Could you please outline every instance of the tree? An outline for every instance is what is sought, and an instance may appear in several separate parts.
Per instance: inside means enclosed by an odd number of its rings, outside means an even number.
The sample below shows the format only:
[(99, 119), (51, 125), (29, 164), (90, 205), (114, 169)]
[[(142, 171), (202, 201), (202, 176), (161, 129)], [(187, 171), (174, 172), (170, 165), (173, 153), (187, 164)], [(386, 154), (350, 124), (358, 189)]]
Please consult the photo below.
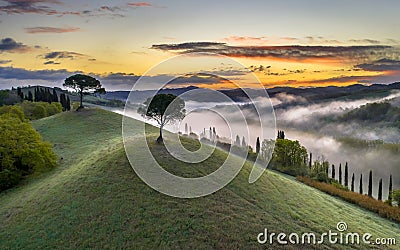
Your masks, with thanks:
[(172, 94), (158, 94), (151, 98), (151, 97), (147, 99), (143, 106), (138, 108), (138, 113), (146, 118), (155, 120), (160, 127), (160, 134), (156, 141), (162, 144), (163, 140), (162, 130), (165, 125), (171, 122), (178, 121), (183, 119), (185, 115), (185, 104), (184, 100)]
[(66, 100), (65, 95), (66, 94), (62, 93), (60, 95), (60, 102), (62, 106), (63, 111), (66, 111)]
[(310, 170), (312, 166), (312, 153), (310, 152), (309, 166)]
[(27, 100), (33, 102), (33, 95), (31, 91), (29, 91), (28, 94)]
[(278, 139), (285, 139), (285, 135), (284, 131), (282, 131), (278, 130), (277, 140)]
[(66, 100), (66, 105), (67, 111), (70, 111), (71, 109), (71, 105), (69, 95), (67, 95)]
[(381, 178), (379, 182), (378, 193), (378, 200), (380, 200), (381, 202), (382, 198), (382, 180)]
[(99, 80), (96, 79), (90, 76), (81, 74), (76, 74), (65, 79), (63, 86), (68, 87), (74, 89), (79, 92), (80, 98), (80, 105), (78, 109), (84, 108), (83, 107), (83, 95), (92, 91), (99, 91), (102, 87)]
[(368, 190), (368, 196), (372, 197), (372, 170), (370, 170), (369, 175)]
[(359, 190), (359, 193), (362, 194), (363, 194), (363, 181), (362, 174), (360, 174)]
[(348, 186), (348, 164), (346, 161), (345, 168), (344, 180), (344, 184), (347, 188)]
[(26, 120), (20, 107), (13, 107), (8, 110), (0, 109), (0, 178), (0, 191), (4, 190), (17, 184), (23, 176), (28, 175), (37, 170), (43, 170), (49, 168), (55, 167), (57, 163), (57, 157), (52, 150), (51, 143), (43, 142), (39, 133), (35, 131), (30, 122)]
[(256, 144), (256, 154), (259, 154), (260, 150), (260, 141), (259, 137), (257, 137)]
[(188, 130), (188, 126), (186, 122), (185, 125), (185, 134), (188, 135), (189, 134)]
[(240, 146), (240, 138), (237, 134), (236, 138), (235, 143), (236, 146)]
[(355, 176), (353, 172), (351, 182), (351, 191), (354, 192), (354, 186)]
[(270, 163), (273, 170), (274, 169), (294, 176), (299, 175), (304, 175), (307, 171), (307, 165), (304, 160), (308, 158), (308, 154), (306, 149), (298, 141), (294, 141), (286, 139), (277, 139), (275, 143), (274, 152), (273, 150), (272, 158)]
[(244, 135), (242, 138), (242, 147), (247, 147), (247, 145)]
[(388, 200), (390, 205), (392, 205), (392, 175), (390, 175), (389, 182), (389, 187)]
[(56, 91), (53, 87), (52, 100), (52, 102), (58, 102), (58, 96)]
[(391, 191), (393, 192), (391, 193), (393, 201), (397, 203), (397, 207), (398, 205), (400, 208), (400, 190), (393, 190), (395, 191)]
[(332, 164), (332, 179), (335, 179), (335, 166), (336, 165)]
[(339, 166), (339, 183), (342, 184), (342, 172), (341, 163)]

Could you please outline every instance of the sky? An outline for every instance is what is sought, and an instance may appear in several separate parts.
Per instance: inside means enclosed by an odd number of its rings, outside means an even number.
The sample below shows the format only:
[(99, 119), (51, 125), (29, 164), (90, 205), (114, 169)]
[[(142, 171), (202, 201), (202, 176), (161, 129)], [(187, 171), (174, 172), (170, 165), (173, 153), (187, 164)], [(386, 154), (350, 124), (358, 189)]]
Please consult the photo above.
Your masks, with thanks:
[[(187, 74), (179, 84), (170, 83), (170, 87), (181, 87), (187, 85), (220, 89), (232, 88), (231, 80), (240, 81), (241, 76), (253, 72), (265, 87), (285, 86), (300, 87), (380, 83), (387, 84), (400, 80), (400, 20), (398, 16), (400, 1), (392, 0), (376, 1), (372, 0), (334, 1), (319, 0), (299, 1), (161, 1), (140, 2), (119, 0), (112, 1), (40, 0), (0, 0), (0, 89), (30, 85), (62, 86), (64, 79), (75, 73), (88, 74), (99, 79), (107, 90), (130, 90), (137, 79), (145, 75), (150, 81), (168, 75)], [(167, 71), (154, 75), (147, 74), (150, 69), (172, 57), (194, 52), (215, 53), (232, 58), (242, 64), (246, 70), (223, 66), (213, 69), (214, 75), (197, 74), (186, 64), (171, 64)], [(246, 87), (260, 86), (250, 82), (246, 82)]]

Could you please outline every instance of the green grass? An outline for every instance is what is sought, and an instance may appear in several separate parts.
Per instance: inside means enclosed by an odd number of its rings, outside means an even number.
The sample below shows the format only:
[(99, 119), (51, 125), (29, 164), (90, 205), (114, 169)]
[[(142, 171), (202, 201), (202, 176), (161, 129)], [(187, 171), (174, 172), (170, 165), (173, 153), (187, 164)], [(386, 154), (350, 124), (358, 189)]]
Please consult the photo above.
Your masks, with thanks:
[[(298, 232), (314, 232), (318, 234), (335, 229), (338, 221), (345, 221), (349, 227), (348, 231), (361, 233), (368, 232), (375, 237), (394, 237), (400, 235), (400, 225), (380, 217), (375, 214), (331, 196), (272, 171), (268, 171), (254, 184), (248, 184), (248, 177), (251, 170), (251, 164), (247, 163), (240, 173), (229, 185), (212, 195), (195, 199), (182, 199), (169, 197), (153, 190), (140, 180), (130, 166), (125, 154), (121, 137), (121, 116), (103, 110), (92, 109), (79, 112), (64, 113), (33, 122), (35, 127), (45, 139), (51, 142), (60, 158), (60, 166), (48, 173), (32, 177), (19, 186), (0, 194), (0, 249), (16, 248), (35, 249), (69, 248), (135, 248), (144, 249), (165, 248), (226, 249), (277, 248), (281, 246), (258, 245), (256, 236), (266, 228), (271, 232)], [(150, 128), (149, 140), (151, 149), (156, 155), (156, 159), (169, 171), (182, 176), (200, 176), (211, 172), (226, 158), (226, 154), (220, 151), (214, 152), (213, 157), (195, 167), (181, 163), (170, 157), (163, 147), (152, 142), (155, 138), (157, 132), (156, 128)], [(183, 138), (183, 143), (190, 149), (199, 146), (193, 141)], [(346, 248), (340, 245), (326, 245), (318, 247), (331, 248)], [(138, 163), (140, 165), (140, 153), (142, 149), (137, 149)], [(140, 122), (134, 121), (139, 129)], [(298, 249), (299, 245), (291, 248)]]

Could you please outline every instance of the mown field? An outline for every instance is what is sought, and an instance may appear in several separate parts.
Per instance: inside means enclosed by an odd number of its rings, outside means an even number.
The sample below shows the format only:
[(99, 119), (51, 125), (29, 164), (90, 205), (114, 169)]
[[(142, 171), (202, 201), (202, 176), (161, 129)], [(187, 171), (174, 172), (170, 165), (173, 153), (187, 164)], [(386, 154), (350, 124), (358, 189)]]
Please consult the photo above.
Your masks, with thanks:
[[(237, 177), (226, 187), (212, 195), (195, 199), (180, 199), (167, 196), (153, 190), (140, 180), (132, 169), (126, 157), (121, 137), (121, 115), (98, 109), (89, 109), (81, 112), (67, 112), (39, 120), (33, 123), (45, 140), (50, 141), (59, 157), (60, 166), (50, 172), (27, 179), (19, 186), (0, 194), (0, 249), (11, 249), (20, 248), (29, 249), (124, 248), (147, 249), (161, 248), (230, 249), (274, 248), (297, 249), (324, 248), (328, 249), (355, 248), (366, 249), (366, 245), (358, 246), (334, 245), (300, 246), (260, 245), (257, 241), (257, 235), (266, 228), (271, 232), (299, 233), (310, 232), (321, 234), (330, 230), (336, 230), (336, 225), (340, 220), (347, 223), (349, 232), (370, 233), (375, 237), (395, 237), (400, 235), (400, 225), (353, 205), (319, 191), (278, 173), (268, 171), (254, 184), (247, 183), (252, 164), (247, 163)], [(179, 163), (168, 154), (164, 147), (150, 142), (150, 147), (156, 158), (166, 169), (176, 174), (184, 176), (192, 175), (196, 176), (211, 172), (226, 158), (226, 153), (218, 151), (213, 154), (212, 158), (195, 166)], [(182, 140), (188, 148), (197, 146), (193, 140)], [(157, 131), (154, 127), (148, 135), (150, 141), (155, 139)], [(136, 163), (140, 165), (141, 148), (137, 148), (138, 159)], [(381, 250), (381, 246), (369, 246)]]

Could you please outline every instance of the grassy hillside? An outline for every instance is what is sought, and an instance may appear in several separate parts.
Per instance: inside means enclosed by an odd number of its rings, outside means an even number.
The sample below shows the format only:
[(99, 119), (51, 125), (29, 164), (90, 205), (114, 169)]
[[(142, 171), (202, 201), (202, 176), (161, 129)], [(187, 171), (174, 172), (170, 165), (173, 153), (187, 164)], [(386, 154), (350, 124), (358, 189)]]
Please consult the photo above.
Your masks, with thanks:
[[(268, 171), (254, 184), (248, 184), (248, 178), (251, 167), (248, 163), (235, 179), (225, 188), (209, 196), (196, 199), (181, 199), (169, 197), (152, 190), (138, 178), (128, 163), (121, 140), (121, 116), (102, 110), (93, 109), (80, 112), (64, 113), (33, 122), (35, 127), (45, 139), (51, 142), (60, 158), (60, 166), (51, 172), (34, 178), (0, 195), (0, 249), (9, 248), (143, 248), (147, 249), (162, 248), (194, 248), (198, 249), (211, 248), (229, 249), (236, 248), (264, 248), (273, 246), (257, 244), (257, 235), (266, 228), (271, 232), (314, 232), (319, 234), (335, 229), (338, 221), (345, 221), (349, 227), (348, 231), (362, 233), (367, 231), (375, 237), (394, 237), (400, 235), (400, 225), (381, 218), (374, 214), (325, 194), (279, 174)], [(162, 146), (151, 143), (151, 148), (157, 155), (157, 160), (170, 171), (180, 175), (201, 175), (208, 172), (227, 156), (219, 151), (214, 153), (213, 158), (194, 167), (178, 163), (168, 155)], [(197, 147), (193, 141), (185, 140), (187, 147)], [(153, 129), (154, 134), (148, 135), (155, 138), (157, 130)], [(325, 247), (342, 248), (340, 245)], [(281, 247), (276, 244), (273, 248)]]

